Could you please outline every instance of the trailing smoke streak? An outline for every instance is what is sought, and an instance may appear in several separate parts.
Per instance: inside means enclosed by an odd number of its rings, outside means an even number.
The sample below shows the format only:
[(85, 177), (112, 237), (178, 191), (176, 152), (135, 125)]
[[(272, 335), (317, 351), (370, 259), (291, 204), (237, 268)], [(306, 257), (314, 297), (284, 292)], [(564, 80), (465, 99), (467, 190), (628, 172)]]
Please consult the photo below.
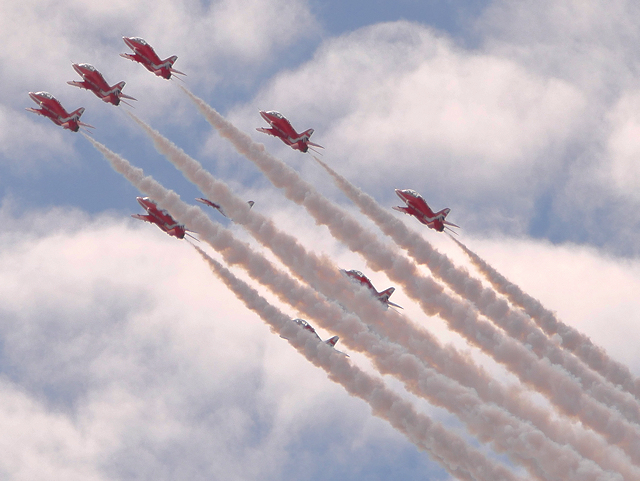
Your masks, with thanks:
[(562, 347), (573, 353), (590, 367), (615, 385), (620, 386), (640, 400), (640, 378), (635, 377), (631, 372), (628, 367), (612, 359), (601, 347), (594, 345), (590, 338), (557, 319), (554, 313), (545, 308), (538, 300), (525, 293), (515, 284), (511, 282), (499, 273), (485, 261), (460, 242), (454, 239), (461, 248), (468, 256), (473, 264), (486, 278), (498, 292), (502, 294), (514, 304), (524, 310), (548, 336), (553, 337), (559, 336), (562, 342)]
[(491, 481), (498, 480), (518, 480), (516, 476), (504, 467), (490, 460), (459, 437), (425, 415), (418, 413), (411, 404), (387, 388), (382, 380), (374, 378), (350, 363), (345, 357), (294, 324), (290, 319), (260, 296), (254, 289), (236, 277), (231, 272), (209, 256), (200, 247), (194, 246), (218, 276), (246, 306), (260, 316), (274, 332), (285, 334), (289, 339), (290, 344), (310, 362), (326, 371), (330, 379), (341, 385), (352, 395), (364, 400), (371, 406), (373, 414), (386, 420), (420, 449), (430, 452), (452, 476), (459, 478)]
[[(475, 392), (462, 387), (423, 365), (418, 358), (406, 355), (406, 351), (399, 346), (384, 343), (361, 324), (359, 334), (354, 334), (354, 329), (341, 327), (346, 323), (361, 322), (357, 319), (347, 320), (341, 309), (319, 298), (309, 306), (296, 302), (296, 298), (305, 299), (309, 294), (298, 295), (301, 287), (284, 285), (286, 281), (272, 282), (276, 276), (269, 276), (267, 285), (281, 299), (315, 319), (321, 318), (323, 327), (347, 336), (346, 345), (370, 356), (382, 374), (391, 374), (403, 381), (409, 390), (437, 405), (447, 409), (461, 418), (474, 434), (479, 435), (484, 442), (492, 441), (499, 452), (509, 452), (513, 460), (528, 467), (531, 473), (549, 479), (561, 478), (565, 480), (607, 479), (607, 475), (596, 465), (581, 459), (575, 452), (544, 439), (542, 433), (494, 406), (484, 405)], [(163, 154), (190, 180), (200, 187), (204, 195), (211, 195), (226, 208), (235, 199), (235, 206), (247, 208), (244, 202), (232, 193), (226, 184), (216, 179), (195, 160), (158, 132), (133, 115), (129, 114), (151, 137), (157, 149)], [(252, 212), (253, 222), (250, 223), (256, 232), (264, 232), (264, 225), (272, 223), (258, 213)], [(374, 301), (378, 310), (372, 314), (376, 317), (381, 314), (381, 305)], [(627, 467), (620, 470), (623, 474), (629, 474), (628, 462)], [(215, 184), (220, 184), (214, 193), (209, 191)], [(387, 331), (390, 324), (382, 322), (382, 327)], [(337, 272), (337, 268), (332, 267), (332, 271)], [(276, 228), (271, 225), (269, 231)]]
[(445, 255), (439, 252), (420, 235), (410, 229), (400, 220), (378, 204), (376, 200), (356, 187), (321, 160), (315, 157), (313, 158), (328, 172), (340, 190), (388, 236), (392, 238), (397, 245), (405, 249), (415, 261), (428, 267), (437, 278), (443, 281), (455, 292), (473, 303), (481, 313), (500, 327), (512, 337), (522, 342), (540, 358), (544, 358), (562, 367), (579, 380), (585, 392), (597, 400), (616, 409), (633, 423), (640, 424), (640, 405), (635, 398), (628, 393), (621, 391), (592, 370), (587, 365), (570, 353), (555, 344), (534, 324), (529, 316), (524, 313), (512, 310), (505, 300), (497, 297), (495, 291), (484, 287), (464, 269), (459, 268)]
[[(184, 222), (191, 229), (198, 229), (200, 236), (222, 254), (227, 261), (234, 263), (250, 262), (254, 272), (262, 272), (267, 276), (272, 276), (273, 270), (265, 259), (252, 253), (246, 246), (235, 239), (229, 231), (216, 225), (197, 207), (188, 206), (172, 191), (165, 188), (150, 176), (144, 176), (142, 169), (134, 167), (126, 160), (112, 152), (103, 145), (89, 137), (85, 136), (107, 159), (115, 170), (123, 175), (137, 188), (153, 197), (160, 207), (168, 210), (172, 216)], [(415, 418), (403, 420), (399, 418), (398, 407), (402, 405), (385, 399), (382, 406), (388, 406), (393, 415), (394, 427), (399, 424), (402, 432), (418, 438), (424, 437), (424, 443), (419, 446), (432, 452), (436, 459), (451, 467), (453, 475), (471, 480), (473, 479), (489, 481), (493, 479), (518, 480), (515, 476), (503, 467), (496, 464), (466, 445), (463, 440), (439, 427), (432, 431), (428, 431), (430, 424), (424, 425), (426, 418), (417, 423)], [(462, 456), (471, 456), (470, 469), (461, 472), (455, 469), (461, 463), (457, 453), (451, 457), (443, 447), (449, 442), (454, 449), (463, 452)], [(374, 411), (382, 408), (378, 404), (373, 405)], [(380, 390), (376, 387), (373, 397)], [(336, 358), (332, 357), (330, 362), (335, 362)], [(401, 399), (401, 403), (407, 403)], [(337, 354), (341, 359), (342, 355)], [(434, 438), (438, 439), (433, 443)]]
[(181, 87), (220, 135), (231, 141), (239, 152), (255, 163), (275, 186), (283, 189), (287, 198), (305, 207), (318, 223), (327, 225), (332, 235), (346, 244), (350, 249), (363, 255), (372, 269), (385, 271), (389, 277), (404, 286), (405, 292), (419, 303), (427, 315), (438, 315), (447, 322), (451, 329), (463, 335), (474, 345), (488, 353), (518, 376), (522, 382), (532, 385), (549, 399), (566, 415), (577, 417), (581, 422), (602, 434), (610, 443), (618, 445), (631, 456), (634, 463), (640, 463), (640, 430), (623, 419), (619, 414), (587, 396), (576, 382), (563, 371), (538, 358), (516, 341), (503, 335), (494, 325), (480, 319), (472, 307), (451, 297), (432, 279), (421, 274), (414, 264), (381, 244), (375, 236), (361, 227), (350, 215), (327, 200), (311, 185), (300, 178), (295, 171), (279, 160), (265, 152), (264, 146), (254, 143), (250, 137), (237, 129), (203, 101)]

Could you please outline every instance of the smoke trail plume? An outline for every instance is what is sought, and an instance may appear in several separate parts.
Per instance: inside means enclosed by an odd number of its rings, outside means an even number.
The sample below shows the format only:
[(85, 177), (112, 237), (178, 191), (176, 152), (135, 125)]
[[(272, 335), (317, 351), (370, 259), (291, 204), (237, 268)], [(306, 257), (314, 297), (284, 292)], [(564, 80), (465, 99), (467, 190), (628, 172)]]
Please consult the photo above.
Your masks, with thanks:
[(611, 443), (616, 444), (628, 453), (636, 463), (640, 463), (640, 430), (622, 418), (618, 412), (609, 409), (586, 395), (575, 381), (563, 371), (538, 358), (518, 342), (505, 336), (493, 325), (480, 319), (471, 306), (448, 295), (439, 284), (419, 272), (414, 264), (379, 242), (373, 234), (363, 229), (353, 217), (324, 198), (313, 186), (301, 179), (295, 171), (264, 151), (264, 146), (254, 143), (249, 136), (238, 130), (204, 102), (183, 88), (209, 122), (243, 154), (259, 168), (275, 186), (282, 188), (289, 199), (305, 207), (319, 224), (327, 225), (332, 235), (346, 244), (350, 249), (363, 255), (372, 269), (385, 271), (389, 277), (402, 285), (409, 296), (416, 300), (427, 315), (438, 315), (447, 322), (451, 329), (461, 334), (471, 343), (489, 354), (519, 377), (521, 381), (530, 385), (543, 394), (559, 409), (568, 416), (576, 417), (585, 425), (599, 432)]
[[(369, 377), (355, 376), (355, 381), (361, 381), (361, 386), (356, 385), (354, 395), (369, 396), (374, 413), (389, 412), (389, 421), (404, 433), (421, 448), (433, 453), (435, 459), (441, 462), (454, 476), (470, 480), (491, 480), (494, 476), (498, 479), (517, 480), (515, 476), (507, 470), (487, 459), (472, 448), (468, 447), (465, 441), (449, 433), (438, 424), (434, 424), (427, 418), (416, 414), (404, 400), (387, 396), (387, 390), (381, 382), (369, 382)], [(267, 261), (252, 258), (251, 253), (244, 251), (243, 246), (234, 239), (231, 234), (212, 236), (210, 230), (205, 228), (207, 223), (217, 231), (228, 231), (217, 227), (198, 208), (185, 205), (175, 193), (165, 188), (150, 176), (145, 176), (142, 170), (133, 166), (129, 162), (90, 137), (85, 137), (105, 156), (115, 170), (120, 173), (135, 186), (142, 191), (153, 197), (160, 207), (167, 209), (173, 217), (184, 222), (190, 228), (200, 228), (199, 234), (215, 248), (233, 262), (251, 259), (254, 270), (271, 274)], [(316, 351), (324, 352), (325, 362), (333, 363), (344, 362), (341, 355), (333, 355), (331, 348), (321, 343), (325, 347), (318, 346)], [(285, 321), (290, 320), (281, 314), (274, 323), (274, 329), (285, 334), (293, 334), (290, 330), (286, 332)], [(309, 350), (305, 344), (309, 337), (298, 331), (294, 336), (302, 339), (301, 349), (305, 352)], [(351, 366), (347, 363), (347, 371), (336, 373), (334, 379), (338, 382), (351, 372)], [(470, 468), (460, 468), (461, 462), (470, 464)], [(406, 420), (399, 415), (409, 413), (410, 417)], [(205, 221), (200, 223), (199, 213), (195, 212), (199, 210)], [(261, 305), (262, 301), (254, 296), (254, 301)], [(405, 410), (400, 414), (401, 406)], [(450, 451), (444, 448), (450, 446)]]
[(498, 297), (492, 289), (486, 288), (464, 269), (459, 268), (445, 255), (439, 252), (420, 235), (410, 229), (388, 210), (381, 207), (373, 198), (356, 187), (321, 160), (313, 158), (328, 172), (342, 192), (387, 235), (393, 239), (396, 244), (405, 249), (416, 262), (427, 266), (436, 277), (444, 282), (457, 294), (474, 303), (480, 312), (514, 338), (524, 343), (541, 359), (545, 358), (562, 367), (579, 380), (585, 391), (595, 399), (618, 410), (631, 422), (640, 424), (640, 404), (630, 395), (621, 391), (592, 370), (584, 363), (552, 342), (528, 316), (521, 312), (512, 310), (506, 301)]
[(511, 302), (524, 310), (548, 336), (559, 336), (562, 342), (562, 347), (571, 352), (612, 383), (619, 386), (640, 400), (640, 379), (634, 376), (628, 367), (610, 358), (603, 348), (594, 345), (590, 338), (557, 319), (554, 313), (545, 308), (538, 300), (525, 293), (516, 285), (504, 277), (485, 261), (456, 239), (456, 242), (468, 256), (476, 268), (483, 274), (496, 290), (508, 298)]
[(481, 453), (470, 446), (461, 438), (447, 430), (440, 424), (417, 412), (410, 403), (401, 398), (386, 387), (381, 379), (374, 378), (353, 365), (343, 356), (290, 321), (288, 317), (271, 305), (253, 289), (196, 246), (194, 246), (220, 278), (248, 308), (255, 312), (276, 332), (286, 335), (293, 347), (315, 365), (325, 370), (333, 381), (343, 386), (349, 393), (366, 401), (371, 407), (374, 414), (386, 420), (418, 447), (431, 453), (452, 476), (463, 479), (492, 481), (501, 480), (518, 480), (515, 475), (502, 466), (488, 459)]
[[(604, 472), (597, 466), (580, 458), (571, 450), (546, 440), (540, 432), (510, 416), (500, 409), (482, 403), (474, 392), (462, 387), (426, 368), (415, 358), (407, 356), (404, 350), (395, 345), (385, 345), (355, 317), (347, 318), (342, 310), (323, 301), (312, 293), (304, 292), (301, 286), (291, 282), (273, 269), (268, 269), (256, 256), (246, 252), (246, 248), (235, 240), (232, 246), (222, 252), (225, 257), (236, 262), (240, 259), (251, 275), (278, 292), (280, 298), (316, 318), (341, 319), (338, 323), (334, 321), (330, 328), (336, 328), (339, 333), (352, 333), (353, 340), (347, 337), (347, 344), (361, 351), (372, 353), (375, 364), (382, 372), (396, 375), (413, 392), (459, 415), (472, 431), (485, 441), (491, 440), (499, 451), (508, 452), (513, 459), (527, 467), (534, 475), (538, 473), (546, 479), (560, 478), (568, 480), (619, 479), (616, 475)], [(128, 163), (103, 147), (101, 151), (113, 158), (120, 167), (120, 171), (125, 172)], [(616, 469), (624, 474), (629, 468)], [(161, 189), (155, 189), (158, 196), (162, 195)], [(380, 309), (376, 300), (374, 305)], [(256, 272), (256, 261), (259, 265)]]

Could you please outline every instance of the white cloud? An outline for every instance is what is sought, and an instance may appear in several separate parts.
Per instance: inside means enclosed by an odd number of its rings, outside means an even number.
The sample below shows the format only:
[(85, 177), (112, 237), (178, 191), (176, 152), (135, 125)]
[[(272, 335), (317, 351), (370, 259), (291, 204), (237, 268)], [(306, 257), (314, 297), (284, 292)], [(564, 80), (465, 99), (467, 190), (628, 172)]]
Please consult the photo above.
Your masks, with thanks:
[(639, 200), (640, 172), (640, 115), (637, 111), (640, 107), (640, 92), (636, 91), (629, 91), (622, 95), (618, 102), (609, 113), (608, 117), (610, 128), (610, 134), (607, 145), (608, 153), (611, 162), (602, 166), (603, 170), (607, 170), (605, 179), (611, 179), (618, 190)]
[(631, 87), (635, 82), (634, 64), (638, 62), (637, 44), (640, 39), (640, 31), (637, 27), (640, 19), (640, 10), (636, 2), (625, 0), (610, 2), (603, 0), (592, 1), (587, 3), (576, 0), (555, 1), (551, 0), (518, 2), (498, 0), (490, 3), (476, 26), (483, 36), (483, 43), (487, 49), (520, 61), (533, 71), (543, 72), (545, 76), (556, 76), (580, 85), (581, 89), (606, 97), (622, 86)]
[[(153, 226), (104, 216), (93, 219), (79, 212), (52, 210), (14, 219), (5, 210), (1, 213), (6, 229), (0, 237), (0, 358), (2, 362), (0, 425), (0, 446), (9, 446), (0, 456), (0, 472), (10, 479), (58, 478), (75, 479), (175, 479), (176, 474), (194, 479), (279, 479), (294, 466), (308, 464), (307, 480), (320, 473), (327, 448), (344, 453), (331, 469), (362, 469), (371, 463), (370, 451), (390, 444), (397, 455), (411, 446), (381, 420), (372, 420), (369, 409), (348, 395), (269, 330), (221, 285), (189, 245), (164, 235)], [(313, 445), (299, 444), (313, 436)], [(357, 462), (350, 458), (349, 451), (359, 455)]]
[[(640, 285), (640, 260), (613, 256), (591, 247), (571, 244), (553, 245), (548, 242), (513, 238), (494, 238), (490, 239), (462, 239), (465, 243), (511, 281), (518, 285), (528, 294), (541, 301), (546, 308), (556, 312), (559, 319), (591, 337), (594, 343), (604, 347), (612, 358), (629, 366), (636, 375), (640, 377), (640, 358), (636, 347), (638, 340), (638, 326), (640, 322), (640, 299), (637, 295)], [(462, 256), (455, 254), (458, 259), (462, 261)]]

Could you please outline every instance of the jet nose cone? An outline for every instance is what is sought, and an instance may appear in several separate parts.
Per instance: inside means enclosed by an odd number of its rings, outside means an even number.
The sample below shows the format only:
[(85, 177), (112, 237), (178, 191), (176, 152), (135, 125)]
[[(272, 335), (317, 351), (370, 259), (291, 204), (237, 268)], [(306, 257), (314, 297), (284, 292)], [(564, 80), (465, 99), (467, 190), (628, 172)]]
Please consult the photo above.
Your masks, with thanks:
[(269, 117), (266, 111), (262, 110), (259, 110), (259, 112), (261, 116), (265, 121), (269, 122)]

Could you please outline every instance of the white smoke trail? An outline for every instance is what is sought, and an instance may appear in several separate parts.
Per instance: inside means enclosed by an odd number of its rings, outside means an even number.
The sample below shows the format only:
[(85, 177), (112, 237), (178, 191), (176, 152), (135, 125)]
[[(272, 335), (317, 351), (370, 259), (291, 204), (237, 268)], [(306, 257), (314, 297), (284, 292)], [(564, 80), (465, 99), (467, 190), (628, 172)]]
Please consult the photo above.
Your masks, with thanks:
[(435, 276), (446, 283), (454, 292), (474, 303), (480, 312), (514, 338), (524, 343), (541, 359), (545, 358), (562, 367), (579, 380), (584, 390), (595, 399), (618, 410), (630, 421), (636, 424), (640, 424), (640, 405), (634, 397), (627, 393), (621, 391), (592, 370), (583, 362), (551, 341), (532, 321), (528, 315), (512, 310), (505, 300), (497, 297), (494, 291), (485, 287), (465, 270), (458, 267), (445, 255), (439, 252), (420, 235), (411, 230), (388, 210), (381, 207), (373, 198), (356, 187), (321, 160), (313, 158), (328, 172), (342, 192), (387, 235), (393, 239), (395, 243), (406, 250), (415, 261), (428, 267)]
[(472, 307), (451, 297), (432, 279), (421, 274), (413, 263), (380, 243), (373, 234), (363, 229), (355, 219), (322, 196), (312, 185), (302, 180), (295, 171), (264, 151), (264, 146), (254, 143), (250, 137), (237, 129), (203, 101), (183, 88), (209, 122), (243, 154), (259, 168), (275, 186), (282, 188), (287, 198), (305, 207), (318, 223), (327, 225), (332, 235), (363, 256), (372, 269), (385, 271), (390, 278), (404, 286), (405, 293), (417, 301), (427, 315), (438, 315), (447, 322), (450, 328), (464, 336), (471, 343), (489, 354), (519, 377), (521, 381), (530, 385), (543, 394), (566, 415), (574, 417), (601, 434), (611, 443), (620, 446), (636, 463), (640, 463), (640, 429), (621, 417), (619, 413), (590, 398), (566, 372), (538, 358), (518, 342), (505, 336), (493, 325), (480, 319)]
[[(347, 338), (347, 344), (361, 351), (374, 353), (373, 360), (382, 372), (393, 374), (400, 378), (410, 390), (459, 415), (472, 431), (486, 441), (491, 440), (499, 451), (507, 451), (514, 460), (526, 466), (534, 474), (539, 473), (547, 479), (604, 480), (621, 479), (610, 473), (605, 473), (594, 464), (581, 459), (571, 450), (544, 439), (540, 432), (510, 416), (498, 408), (482, 404), (474, 391), (462, 388), (451, 381), (426, 368), (415, 358), (408, 356), (399, 346), (385, 345), (364, 326), (357, 318), (345, 316), (342, 310), (325, 302), (311, 292), (305, 292), (296, 282), (290, 282), (281, 274), (264, 264), (264, 260), (249, 253), (247, 248), (237, 241), (233, 241), (232, 246), (222, 252), (226, 258), (236, 262), (241, 262), (251, 275), (277, 292), (280, 298), (316, 318), (341, 319), (330, 326), (340, 333), (351, 332), (354, 339)], [(127, 169), (128, 162), (109, 151), (103, 146), (99, 149), (129, 178), (138, 179), (143, 178), (140, 169), (131, 168)], [(155, 191), (157, 198), (167, 197), (159, 186)], [(624, 468), (619, 471), (624, 474), (630, 469)], [(214, 239), (213, 246), (218, 247)]]
[(522, 308), (538, 325), (548, 336), (559, 336), (563, 347), (578, 357), (594, 370), (598, 372), (613, 384), (620, 386), (640, 400), (640, 378), (635, 377), (631, 372), (628, 367), (612, 359), (601, 347), (594, 345), (590, 338), (568, 325), (557, 319), (554, 313), (545, 308), (538, 300), (525, 293), (516, 285), (504, 277), (485, 261), (456, 239), (457, 243), (468, 256), (477, 269), (486, 277), (495, 289), (506, 297), (514, 304)]
[(452, 476), (459, 478), (491, 481), (504, 480), (518, 480), (517, 476), (470, 446), (465, 441), (425, 415), (418, 413), (411, 404), (387, 388), (381, 379), (374, 378), (353, 365), (343, 356), (294, 324), (288, 317), (271, 305), (252, 288), (238, 278), (199, 248), (194, 246), (220, 278), (248, 308), (255, 312), (276, 332), (286, 335), (293, 347), (315, 365), (325, 370), (333, 381), (343, 386), (349, 393), (362, 399), (370, 405), (374, 414), (386, 420), (418, 447), (431, 453)]

